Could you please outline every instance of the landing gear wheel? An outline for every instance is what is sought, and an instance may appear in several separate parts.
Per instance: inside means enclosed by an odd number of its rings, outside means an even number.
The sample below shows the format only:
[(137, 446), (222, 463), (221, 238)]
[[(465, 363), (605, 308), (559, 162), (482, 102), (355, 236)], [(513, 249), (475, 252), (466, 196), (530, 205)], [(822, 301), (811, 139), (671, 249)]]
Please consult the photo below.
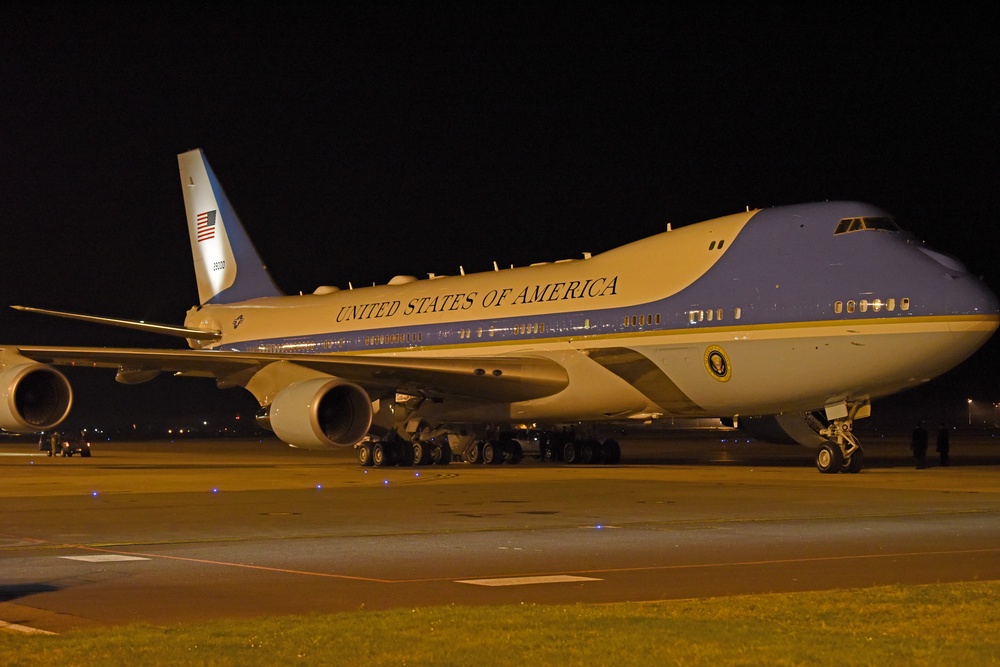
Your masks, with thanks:
[(483, 458), (484, 442), (476, 440), (469, 445), (464, 454), (466, 461), (473, 464), (479, 464), (483, 463)]
[(482, 457), (483, 463), (490, 465), (497, 465), (503, 463), (503, 458), (502, 445), (495, 441), (487, 441), (482, 449)]
[(432, 450), (426, 442), (415, 440), (412, 443), (414, 459), (414, 465), (421, 466), (426, 465), (432, 462)]
[(512, 465), (519, 464), (523, 457), (523, 450), (519, 442), (515, 440), (509, 440), (503, 442), (504, 461)]
[(564, 444), (562, 451), (562, 458), (566, 463), (575, 464), (580, 462), (580, 452), (577, 443), (574, 441), (569, 441)]
[(447, 465), (451, 463), (452, 457), (452, 452), (450, 447), (448, 444), (440, 445), (435, 445), (431, 450), (431, 462), (437, 465)]
[(409, 467), (416, 465), (415, 452), (412, 443), (404, 442), (399, 442), (395, 444), (396, 452), (396, 459), (399, 466)]
[(816, 465), (819, 472), (826, 474), (832, 474), (839, 473), (843, 465), (843, 453), (838, 445), (831, 443), (825, 443), (818, 448), (816, 456)]
[(375, 467), (384, 467), (389, 465), (389, 459), (385, 447), (382, 443), (376, 443), (372, 448), (372, 462)]
[(602, 455), (601, 462), (605, 464), (619, 464), (621, 457), (621, 451), (619, 443), (613, 439), (608, 439), (603, 442), (602, 449)]
[(373, 465), (372, 448), (370, 444), (363, 444), (358, 447), (358, 461), (361, 466), (368, 467)]
[(863, 450), (859, 447), (857, 447), (849, 459), (844, 465), (844, 472), (855, 474), (861, 471), (864, 466), (864, 457)]

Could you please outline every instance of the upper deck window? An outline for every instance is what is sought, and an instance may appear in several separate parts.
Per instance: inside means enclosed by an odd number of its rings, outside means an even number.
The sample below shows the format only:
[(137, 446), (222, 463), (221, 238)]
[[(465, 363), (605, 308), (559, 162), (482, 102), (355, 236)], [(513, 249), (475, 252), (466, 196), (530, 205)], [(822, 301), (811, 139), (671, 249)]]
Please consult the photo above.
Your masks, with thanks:
[(888, 217), (860, 217), (858, 218), (845, 218), (840, 221), (835, 231), (835, 235), (864, 230), (877, 230), (898, 232), (900, 229), (893, 219)]

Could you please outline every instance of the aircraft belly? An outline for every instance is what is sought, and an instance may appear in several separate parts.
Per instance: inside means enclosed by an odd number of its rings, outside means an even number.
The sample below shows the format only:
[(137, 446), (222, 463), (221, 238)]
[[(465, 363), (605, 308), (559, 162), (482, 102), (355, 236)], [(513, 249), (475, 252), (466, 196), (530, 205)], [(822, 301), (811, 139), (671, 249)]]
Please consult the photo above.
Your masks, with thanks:
[[(662, 346), (636, 347), (637, 351), (657, 365), (683, 395), (710, 415), (763, 414), (818, 409), (830, 401), (854, 397), (873, 399), (919, 385), (957, 365), (982, 343), (983, 331), (952, 333), (945, 325), (937, 329), (885, 331), (865, 334), (837, 331), (825, 336), (799, 335), (788, 332), (722, 342), (718, 344), (707, 342), (697, 347)], [(720, 376), (709, 367), (708, 356), (712, 348), (726, 355), (726, 376)]]

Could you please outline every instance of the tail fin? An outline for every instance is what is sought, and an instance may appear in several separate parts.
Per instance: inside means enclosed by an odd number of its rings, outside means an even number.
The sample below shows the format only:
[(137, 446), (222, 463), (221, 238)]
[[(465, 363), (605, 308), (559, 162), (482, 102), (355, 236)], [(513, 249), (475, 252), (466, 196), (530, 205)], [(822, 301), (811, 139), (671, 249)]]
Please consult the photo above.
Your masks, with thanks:
[(200, 148), (177, 155), (178, 160), (198, 289), (200, 304), (224, 304), (261, 297), (282, 295), (268, 272)]

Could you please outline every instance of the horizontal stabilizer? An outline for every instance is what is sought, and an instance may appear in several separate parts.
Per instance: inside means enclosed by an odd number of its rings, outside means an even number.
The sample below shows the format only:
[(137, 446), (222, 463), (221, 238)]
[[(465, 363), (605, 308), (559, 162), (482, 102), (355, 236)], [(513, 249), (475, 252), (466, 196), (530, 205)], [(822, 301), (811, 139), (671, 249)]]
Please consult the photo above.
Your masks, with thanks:
[(54, 316), (101, 324), (133, 329), (154, 333), (204, 341), (218, 341), (221, 337), (221, 332), (216, 330), (207, 330), (193, 329), (171, 325), (87, 315), (29, 307), (15, 305), (10, 308), (22, 311)]

